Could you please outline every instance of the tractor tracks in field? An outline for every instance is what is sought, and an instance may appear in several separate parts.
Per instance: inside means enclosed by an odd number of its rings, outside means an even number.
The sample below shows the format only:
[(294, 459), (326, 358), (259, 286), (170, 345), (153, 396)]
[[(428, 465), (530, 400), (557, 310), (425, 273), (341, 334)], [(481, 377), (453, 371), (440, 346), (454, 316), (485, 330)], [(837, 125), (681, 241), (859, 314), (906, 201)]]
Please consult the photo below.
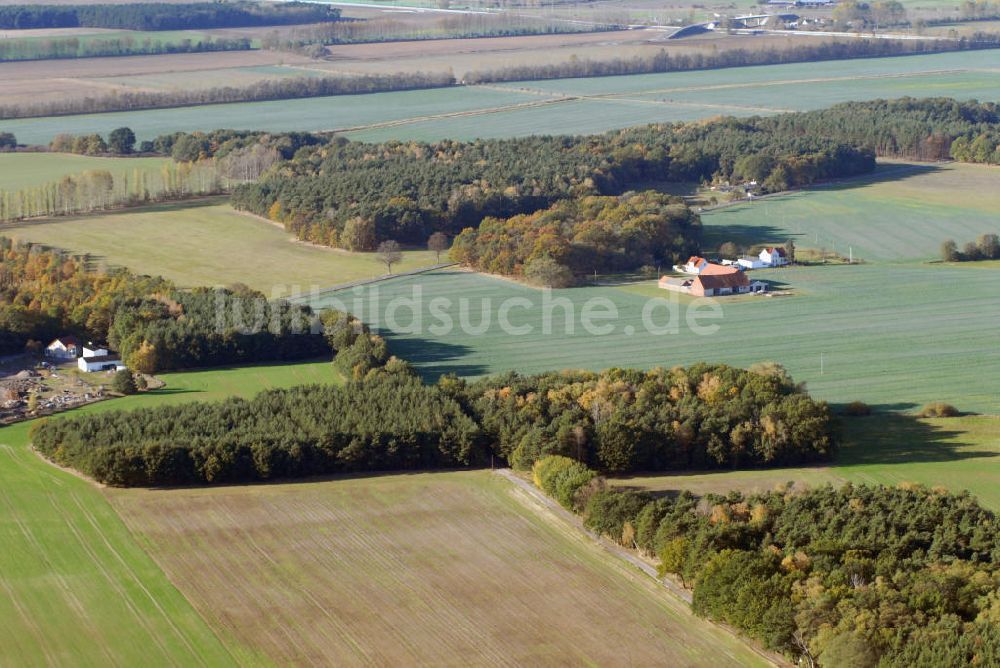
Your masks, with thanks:
[[(584, 535), (608, 553), (631, 566), (637, 568), (664, 588), (674, 597), (683, 602), (689, 611), (693, 599), (692, 593), (668, 578), (661, 578), (652, 564), (643, 559), (630, 549), (623, 547), (593, 532), (585, 527), (581, 518), (558, 504), (531, 483), (518, 476), (510, 469), (498, 469), (493, 472), (511, 483), (519, 491), (528, 497), (526, 505), (537, 511), (545, 513), (568, 526), (567, 528)], [(728, 625), (706, 619), (705, 621), (728, 633), (741, 642), (758, 656), (774, 666), (784, 667), (792, 665), (782, 656), (757, 646)]]

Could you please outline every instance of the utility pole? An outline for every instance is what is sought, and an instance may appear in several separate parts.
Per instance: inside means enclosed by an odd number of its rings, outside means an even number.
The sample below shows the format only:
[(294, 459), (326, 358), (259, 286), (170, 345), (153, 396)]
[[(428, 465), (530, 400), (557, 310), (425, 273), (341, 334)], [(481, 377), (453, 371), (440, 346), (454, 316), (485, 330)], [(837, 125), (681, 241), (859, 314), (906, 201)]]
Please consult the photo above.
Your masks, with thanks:
[(820, 358), (820, 374), (824, 376), (824, 369), (825, 371), (824, 364), (825, 360), (824, 359), (824, 352), (821, 351)]
[(853, 264), (853, 247), (849, 245), (849, 264)]

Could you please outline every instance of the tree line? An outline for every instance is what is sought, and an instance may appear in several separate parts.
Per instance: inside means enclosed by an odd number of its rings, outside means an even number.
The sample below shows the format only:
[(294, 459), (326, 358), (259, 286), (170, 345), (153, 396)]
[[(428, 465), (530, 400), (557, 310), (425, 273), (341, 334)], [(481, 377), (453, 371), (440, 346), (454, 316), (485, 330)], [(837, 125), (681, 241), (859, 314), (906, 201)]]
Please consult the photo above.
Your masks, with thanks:
[(608, 24), (597, 25), (572, 23), (503, 13), (499, 14), (470, 14), (446, 15), (416, 24), (384, 16), (363, 20), (348, 20), (298, 27), (280, 32), (276, 31), (261, 38), (262, 49), (289, 51), (312, 57), (321, 57), (327, 53), (325, 47), (331, 45), (438, 39), (456, 39), (592, 32), (621, 29), (620, 25)]
[(736, 491), (697, 498), (687, 491), (660, 497), (610, 486), (592, 470), (568, 457), (552, 456), (537, 461), (532, 471), (535, 484), (566, 507), (581, 514), (587, 527), (621, 544), (657, 558), (661, 575), (672, 574), (693, 590), (693, 612), (727, 624), (806, 666), (865, 668), (931, 666), (942, 668), (1000, 663), (1000, 531), (996, 516), (967, 495), (903, 483), (895, 488), (863, 485), (827, 486), (802, 492), (786, 486), (772, 492), (748, 495)]
[(392, 239), (402, 243), (423, 243), (434, 230), (455, 234), (489, 217), (504, 219), (545, 209), (560, 200), (596, 195), (620, 195), (638, 185), (655, 181), (729, 180), (742, 156), (758, 156), (759, 175), (775, 190), (812, 183), (819, 180), (867, 173), (874, 169), (874, 153), (845, 144), (822, 133), (811, 135), (779, 131), (773, 119), (758, 118), (744, 119), (727, 118), (703, 123), (654, 125), (589, 136), (562, 137), (540, 136), (506, 139), (464, 141), (359, 143), (340, 138), (302, 149), (295, 157), (257, 182), (234, 188), (233, 205), (280, 222), (302, 240), (354, 250), (372, 250), (381, 240)]
[(732, 49), (714, 53), (675, 54), (665, 50), (649, 55), (597, 60), (586, 58), (577, 58), (559, 63), (545, 64), (520, 64), (488, 70), (475, 70), (464, 73), (462, 83), (476, 84), (578, 77), (591, 77), (713, 69), (862, 58), (872, 58), (1000, 47), (1000, 35), (984, 35), (971, 39), (963, 38), (957, 41), (864, 39), (816, 44), (806, 44), (780, 49)]
[(339, 20), (340, 10), (323, 4), (300, 2), (272, 3), (238, 2), (206, 2), (184, 3), (146, 2), (126, 4), (34, 5), (0, 5), (0, 29), (76, 28), (83, 27), (149, 31), (245, 27), (310, 23)]
[(65, 175), (57, 181), (13, 191), (0, 191), (0, 222), (16, 221), (34, 218), (81, 214), (226, 192), (230, 181), (215, 162), (195, 163), (165, 163), (158, 172), (136, 169), (129, 172), (114, 174), (106, 170), (88, 170), (79, 174)]
[(10, 62), (49, 59), (61, 59), (95, 57), (107, 57), (250, 50), (253, 46), (249, 38), (228, 38), (207, 36), (195, 39), (186, 38), (176, 41), (152, 39), (147, 38), (140, 40), (130, 36), (85, 38), (71, 37), (43, 39), (0, 39), (0, 62)]
[(125, 90), (99, 96), (23, 104), (11, 104), (0, 106), (0, 120), (6, 119), (98, 113), (160, 108), (236, 103), (395, 91), (445, 87), (455, 85), (454, 76), (449, 73), (422, 73), (418, 72), (356, 76), (304, 76), (260, 81), (246, 85), (164, 91)]
[(59, 335), (74, 334), (84, 340), (107, 341), (123, 355), (123, 360), (133, 369), (151, 374), (159, 370), (315, 357), (330, 353), (329, 343), (322, 335), (322, 321), (306, 306), (293, 305), (283, 300), (268, 301), (262, 294), (245, 288), (180, 290), (164, 278), (137, 275), (123, 268), (107, 270), (94, 269), (91, 259), (0, 237), (0, 352), (8, 354), (37, 349)]
[(450, 254), (452, 259), (483, 272), (524, 277), (533, 282), (552, 287), (566, 287), (582, 274), (626, 271), (662, 263), (668, 266), (699, 251), (701, 238), (701, 220), (685, 204), (682, 198), (647, 191), (616, 196), (593, 196), (559, 201), (547, 209), (506, 219), (487, 218), (477, 227), (467, 227), (455, 238)]
[(956, 262), (1000, 259), (1000, 237), (996, 234), (983, 234), (974, 242), (967, 242), (960, 251), (958, 246), (954, 240), (946, 240), (942, 245), (942, 259), (946, 262)]
[[(32, 436), (36, 447), (59, 463), (72, 466), (110, 485), (157, 485), (261, 480), (279, 476), (308, 476), (336, 471), (474, 465), (493, 456), (522, 469), (551, 454), (568, 455), (608, 471), (764, 466), (828, 460), (837, 444), (832, 415), (825, 403), (812, 400), (779, 369), (771, 367), (750, 371), (706, 364), (648, 371), (614, 369), (599, 373), (565, 371), (524, 378), (512, 373), (469, 383), (448, 375), (432, 386), (420, 383), (406, 363), (387, 355), (383, 342), (346, 316), (324, 317), (328, 344), (336, 350), (335, 365), (351, 379), (346, 387), (302, 388), (219, 404), (110, 412), (41, 424)], [(226, 467), (205, 469), (203, 449), (220, 452)], [(169, 451), (171, 466), (164, 469), (158, 464)], [(247, 411), (234, 420), (234, 406)], [(264, 468), (252, 466), (255, 461), (271, 462)]]

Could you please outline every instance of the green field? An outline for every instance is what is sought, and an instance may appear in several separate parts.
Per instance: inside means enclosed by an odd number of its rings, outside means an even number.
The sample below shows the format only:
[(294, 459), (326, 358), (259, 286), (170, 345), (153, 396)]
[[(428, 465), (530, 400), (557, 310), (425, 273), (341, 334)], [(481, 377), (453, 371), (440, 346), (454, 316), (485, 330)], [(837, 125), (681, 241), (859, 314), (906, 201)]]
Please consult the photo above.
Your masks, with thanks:
[[(0, 588), (0, 620), (0, 665), (190, 665), (213, 666), (255, 663), (259, 656), (226, 632), (218, 637), (140, 546), (98, 489), (87, 481), (49, 465), (28, 448), (29, 422), (0, 428), (0, 498), (3, 504), (0, 525)], [(253, 394), (264, 388), (337, 380), (328, 361), (289, 365), (271, 365), (163, 375), (166, 387), (146, 394), (93, 404), (72, 414)]]
[(875, 175), (799, 192), (768, 197), (749, 204), (742, 204), (702, 213), (706, 234), (704, 248), (713, 250), (726, 240), (749, 246), (766, 242), (781, 243), (790, 238), (801, 248), (827, 249), (847, 256), (852, 249), (855, 260), (886, 261), (939, 259), (942, 241), (951, 238), (961, 246), (984, 233), (1000, 233), (1000, 169), (989, 166), (953, 163), (916, 165), (891, 163), (880, 165)]
[[(636, 286), (579, 288), (553, 291), (553, 297), (566, 298), (578, 312), (572, 333), (566, 331), (562, 309), (555, 310), (550, 334), (543, 334), (542, 292), (513, 282), (465, 272), (443, 271), (378, 284), (379, 320), (375, 322), (368, 300), (362, 319), (382, 327), (394, 352), (415, 364), (427, 377), (449, 372), (472, 376), (515, 369), (526, 373), (563, 368), (652, 367), (711, 360), (746, 366), (766, 359), (781, 362), (818, 397), (840, 403), (857, 399), (879, 405), (906, 408), (937, 400), (948, 401), (963, 409), (1000, 415), (1000, 356), (996, 355), (1000, 299), (996, 270), (970, 265), (884, 264), (803, 267), (757, 271), (754, 276), (792, 289), (792, 296), (746, 297), (733, 301), (719, 300), (722, 318), (703, 322), (720, 326), (717, 332), (699, 337), (692, 332), (681, 303), (678, 333), (655, 335), (644, 328), (642, 311), (649, 298), (673, 295), (657, 289), (652, 282)], [(580, 309), (590, 298), (607, 298), (618, 309), (611, 334), (591, 335), (581, 326)], [(412, 326), (408, 309), (398, 308), (395, 328), (385, 329), (390, 304), (395, 297), (413, 299), (416, 286), (421, 289), (420, 333), (403, 333)], [(508, 317), (513, 326), (531, 325), (531, 332), (509, 336), (498, 324), (500, 303), (508, 297), (527, 297), (533, 305), (527, 309), (515, 304)], [(460, 297), (468, 300), (467, 324), (478, 326), (485, 306), (491, 319), (485, 332), (479, 336), (460, 326)], [(435, 298), (451, 298), (451, 305), (434, 305), (454, 322), (450, 332), (438, 333), (442, 321), (429, 310)], [(652, 314), (655, 324), (667, 325), (668, 313), (661, 309)], [(356, 294), (340, 295), (352, 308)]]
[(141, 139), (179, 130), (213, 129), (219, 126), (279, 131), (353, 129), (348, 136), (368, 140), (392, 138), (416, 139), (495, 137), (542, 133), (595, 132), (645, 123), (696, 119), (727, 114), (746, 115), (821, 108), (842, 101), (903, 96), (950, 96), (962, 99), (1000, 100), (1000, 50), (983, 51), (642, 75), (511, 83), (492, 87), (470, 87), (213, 106), (210, 114), (201, 108), (190, 108), (0, 121), (0, 131), (14, 132), (23, 143), (46, 143), (57, 132), (105, 132), (127, 123)]
[(770, 490), (776, 485), (794, 481), (799, 485), (814, 486), (825, 484), (841, 485), (845, 482), (894, 485), (904, 482), (915, 482), (930, 486), (943, 486), (954, 492), (968, 489), (984, 506), (1000, 513), (1000, 416), (965, 416), (957, 418), (919, 419), (901, 415), (878, 415), (864, 418), (844, 419), (844, 444), (835, 464), (831, 466), (692, 474), (632, 476), (614, 480), (615, 484), (657, 491), (688, 489), (697, 494), (710, 492), (724, 493), (733, 488), (749, 492)]
[(118, 158), (88, 156), (59, 153), (0, 153), (0, 191), (11, 191), (38, 186), (57, 181), (64, 176), (78, 174), (91, 170), (105, 170), (116, 176), (123, 175), (130, 176), (136, 169), (147, 172), (158, 172), (169, 159), (156, 157)]
[[(132, 38), (138, 45), (148, 41), (155, 44), (176, 44), (188, 39), (194, 42), (210, 37), (206, 32), (187, 30), (143, 31), (119, 30), (110, 30), (85, 34), (39, 36), (35, 35), (26, 37), (21, 36), (15, 31), (4, 31), (4, 39), (14, 42), (41, 42), (66, 39), (75, 39), (82, 43), (87, 43), (112, 39), (119, 39)], [(87, 28), (80, 28), (79, 31), (83, 31)]]
[[(99, 215), (53, 220), (49, 222), (0, 226), (0, 234), (17, 239), (55, 246), (75, 252), (92, 254), (97, 262), (117, 266), (124, 266), (141, 273), (165, 276), (183, 287), (226, 285), (241, 282), (276, 297), (384, 274), (386, 267), (377, 261), (374, 254), (351, 253), (297, 242), (279, 226), (254, 217), (241, 214), (216, 199), (197, 204), (171, 204)], [(408, 271), (437, 263), (433, 252), (422, 250), (404, 251), (404, 261), (393, 267), (393, 271)]]

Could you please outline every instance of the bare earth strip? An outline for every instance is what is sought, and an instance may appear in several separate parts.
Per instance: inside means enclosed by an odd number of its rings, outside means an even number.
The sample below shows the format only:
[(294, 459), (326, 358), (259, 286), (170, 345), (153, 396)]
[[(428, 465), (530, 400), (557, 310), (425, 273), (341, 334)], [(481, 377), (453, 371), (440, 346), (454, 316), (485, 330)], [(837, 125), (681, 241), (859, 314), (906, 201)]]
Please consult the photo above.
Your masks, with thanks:
[(690, 615), (686, 605), (555, 518), (534, 513), (517, 499), (522, 492), (487, 471), (395, 475), (249, 487), (177, 490), (104, 490), (113, 505), (171, 579), (218, 632), (238, 638), (279, 664), (394, 665), (661, 665), (684, 666), (759, 665), (766, 662), (729, 634)]

